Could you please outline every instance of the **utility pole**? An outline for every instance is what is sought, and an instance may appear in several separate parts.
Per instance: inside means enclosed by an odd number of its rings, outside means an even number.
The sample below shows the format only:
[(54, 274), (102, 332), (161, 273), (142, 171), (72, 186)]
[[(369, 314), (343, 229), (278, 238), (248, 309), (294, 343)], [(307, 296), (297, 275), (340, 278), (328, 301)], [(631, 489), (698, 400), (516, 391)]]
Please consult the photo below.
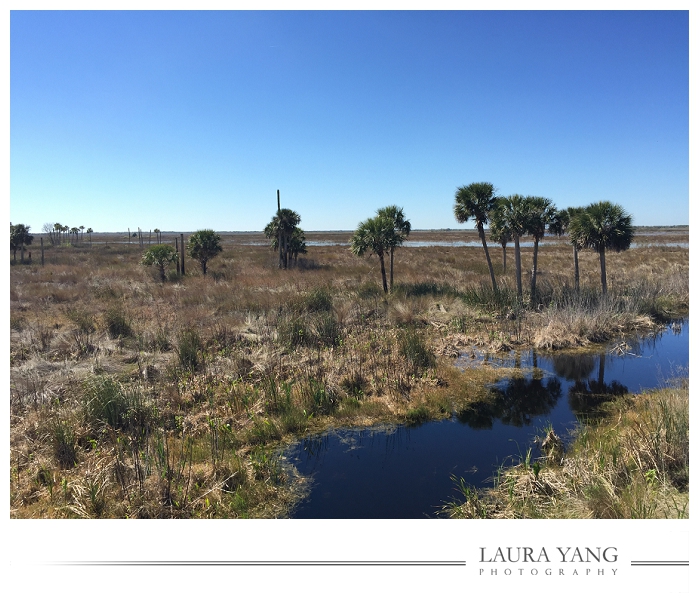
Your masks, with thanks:
[(277, 198), (278, 212), (277, 216), (278, 222), (278, 242), (279, 260), (279, 264), (278, 268), (281, 269), (283, 260), (282, 247), (282, 234), (281, 230), (282, 226), (281, 224), (280, 201), (280, 192), (281, 191), (277, 190)]

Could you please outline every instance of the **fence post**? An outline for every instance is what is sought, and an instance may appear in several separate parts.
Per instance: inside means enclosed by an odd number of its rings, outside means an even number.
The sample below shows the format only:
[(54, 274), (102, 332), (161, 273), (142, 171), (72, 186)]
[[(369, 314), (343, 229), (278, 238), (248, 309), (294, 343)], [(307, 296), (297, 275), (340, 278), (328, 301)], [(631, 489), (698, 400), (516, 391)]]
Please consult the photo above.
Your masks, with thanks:
[(175, 245), (176, 253), (178, 254), (177, 269), (177, 274), (180, 275), (181, 273), (180, 269), (179, 250), (178, 240), (179, 239), (175, 238)]

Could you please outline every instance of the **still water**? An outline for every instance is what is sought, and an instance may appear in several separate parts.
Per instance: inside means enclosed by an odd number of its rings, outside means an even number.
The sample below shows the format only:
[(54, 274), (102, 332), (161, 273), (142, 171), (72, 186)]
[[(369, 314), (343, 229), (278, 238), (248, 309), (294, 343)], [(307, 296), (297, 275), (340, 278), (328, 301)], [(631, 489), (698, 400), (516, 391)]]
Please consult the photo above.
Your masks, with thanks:
[[(357, 430), (338, 430), (303, 440), (285, 451), (286, 460), (295, 465), (299, 473), (310, 478), (310, 492), (291, 514), (295, 518), (417, 518), (434, 517), (443, 504), (457, 496), (451, 476), (462, 477), (476, 487), (489, 487), (496, 469), (523, 456), (546, 426), (551, 425), (559, 436), (564, 436), (577, 426), (579, 417), (592, 414), (601, 402), (617, 394), (640, 391), (664, 385), (670, 380), (687, 375), (689, 348), (689, 321), (673, 323), (657, 335), (608, 347), (603, 354), (543, 354), (533, 352), (485, 359), (490, 363), (523, 368), (521, 377), (503, 380), (493, 386), (494, 403), (474, 406), (448, 420), (413, 426), (389, 426)], [(470, 353), (456, 362), (463, 365), (473, 362)]]

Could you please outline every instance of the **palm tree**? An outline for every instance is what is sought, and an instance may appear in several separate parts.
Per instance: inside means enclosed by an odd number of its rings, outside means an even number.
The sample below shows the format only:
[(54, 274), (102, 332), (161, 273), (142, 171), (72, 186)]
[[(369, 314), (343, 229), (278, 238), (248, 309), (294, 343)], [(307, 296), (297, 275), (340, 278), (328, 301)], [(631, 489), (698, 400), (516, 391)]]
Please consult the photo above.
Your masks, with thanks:
[(161, 231), (159, 228), (155, 228), (153, 231), (153, 232), (156, 236), (156, 241), (157, 243), (161, 243), (161, 239), (160, 234), (161, 236)]
[(361, 257), (367, 252), (376, 254), (379, 258), (384, 292), (388, 293), (384, 256), (385, 252), (389, 250), (394, 241), (395, 230), (394, 222), (388, 217), (384, 215), (377, 215), (376, 217), (370, 218), (365, 221), (360, 222), (350, 241), (350, 248), (353, 254)]
[(603, 293), (607, 294), (606, 265), (606, 250), (618, 252), (623, 251), (629, 248), (633, 239), (635, 230), (632, 224), (632, 217), (619, 204), (614, 204), (609, 201), (600, 201), (589, 206), (582, 212), (574, 215), (570, 223), (571, 239), (581, 247), (591, 248), (598, 252), (600, 258), (601, 280)]
[(16, 263), (16, 253), (18, 249), (21, 250), (21, 260), (24, 260), (23, 256), (24, 254), (25, 246), (29, 245), (33, 242), (33, 237), (30, 233), (30, 225), (18, 224), (14, 225), (10, 222), (10, 248), (13, 252), (13, 259)]
[(553, 218), (556, 210), (551, 200), (544, 197), (534, 197), (530, 196), (525, 199), (528, 208), (529, 217), (527, 223), (527, 232), (534, 237), (533, 265), (530, 285), (531, 285), (530, 303), (533, 305), (535, 301), (538, 249), (539, 241), (544, 237), (547, 225)]
[(384, 216), (393, 222), (394, 228), (394, 232), (393, 239), (390, 246), (390, 270), (389, 287), (391, 291), (393, 290), (394, 258), (394, 251), (396, 247), (400, 246), (409, 235), (411, 230), (411, 223), (405, 219), (403, 208), (399, 208), (395, 205), (391, 205), (377, 210), (377, 216)]
[(289, 252), (289, 243), (295, 229), (301, 221), (300, 216), (295, 212), (289, 209), (280, 208), (270, 222), (266, 226), (264, 230), (266, 237), (277, 240), (276, 248), (272, 243), (272, 247), (279, 250), (279, 268), (288, 268)]
[(84, 233), (85, 227), (81, 225), (81, 226), (78, 227), (81, 233), (81, 238), (80, 236), (81, 242), (84, 238)]
[(569, 231), (572, 218), (577, 214), (584, 211), (584, 208), (573, 207), (563, 210), (559, 210), (549, 224), (549, 233), (560, 237), (568, 232), (573, 249), (574, 255), (574, 272), (575, 292), (579, 291), (579, 263), (578, 254), (580, 247), (577, 241), (575, 241)]
[(494, 187), (491, 183), (481, 182), (458, 188), (455, 195), (455, 202), (454, 211), (456, 219), (459, 223), (463, 223), (470, 219), (474, 219), (484, 250), (494, 291), (498, 291), (492, 264), (487, 247), (484, 230), (484, 225), (488, 223), (489, 215), (495, 206)]
[(75, 239), (75, 243), (77, 244), (78, 240), (79, 231), (78, 227), (72, 227), (70, 230), (71, 235), (73, 235)]
[(503, 200), (497, 197), (497, 202), (491, 213), (489, 218), (490, 226), (490, 240), (500, 244), (502, 248), (503, 260), (503, 272), (506, 272), (506, 245), (513, 240), (512, 233), (504, 217), (502, 204)]
[(306, 240), (304, 231), (298, 227), (295, 227), (289, 240), (288, 247), (288, 251), (295, 264), (293, 265), (297, 265), (298, 255), (307, 253)]
[(141, 264), (148, 266), (154, 265), (158, 267), (161, 280), (163, 283), (165, 280), (165, 268), (171, 263), (178, 262), (179, 257), (177, 252), (173, 246), (165, 244), (151, 246), (143, 255), (141, 260)]
[(529, 212), (526, 198), (518, 194), (515, 194), (505, 198), (499, 198), (498, 202), (501, 206), (499, 211), (502, 215), (501, 219), (511, 234), (514, 241), (515, 253), (515, 268), (518, 299), (521, 303), (523, 297), (522, 288), (522, 274), (520, 244), (520, 238), (528, 232)]
[(208, 261), (215, 257), (223, 251), (220, 243), (221, 237), (210, 229), (198, 230), (190, 236), (187, 243), (187, 251), (192, 258), (199, 261), (204, 275), (206, 275)]
[(92, 228), (90, 227), (85, 231), (87, 232), (89, 236), (89, 241), (91, 247), (91, 234), (94, 232)]

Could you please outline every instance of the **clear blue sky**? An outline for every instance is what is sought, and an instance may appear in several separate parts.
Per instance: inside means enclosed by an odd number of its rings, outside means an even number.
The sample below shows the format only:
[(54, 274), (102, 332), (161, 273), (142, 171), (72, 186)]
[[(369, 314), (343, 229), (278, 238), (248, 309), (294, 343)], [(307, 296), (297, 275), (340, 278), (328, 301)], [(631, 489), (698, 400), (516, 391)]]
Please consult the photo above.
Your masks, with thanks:
[(414, 228), (461, 228), (452, 215), (455, 188), (476, 181), (491, 181), (501, 194), (544, 195), (561, 208), (607, 199), (625, 206), (638, 225), (689, 224), (689, 12), (70, 12), (12, 11), (10, 18), (10, 221), (30, 224), (37, 233), (45, 222), (91, 227), (96, 231), (160, 230), (261, 230), (276, 210), (276, 190), (280, 188), (282, 205), (300, 213), (304, 230), (352, 229), (382, 205), (402, 205)]

